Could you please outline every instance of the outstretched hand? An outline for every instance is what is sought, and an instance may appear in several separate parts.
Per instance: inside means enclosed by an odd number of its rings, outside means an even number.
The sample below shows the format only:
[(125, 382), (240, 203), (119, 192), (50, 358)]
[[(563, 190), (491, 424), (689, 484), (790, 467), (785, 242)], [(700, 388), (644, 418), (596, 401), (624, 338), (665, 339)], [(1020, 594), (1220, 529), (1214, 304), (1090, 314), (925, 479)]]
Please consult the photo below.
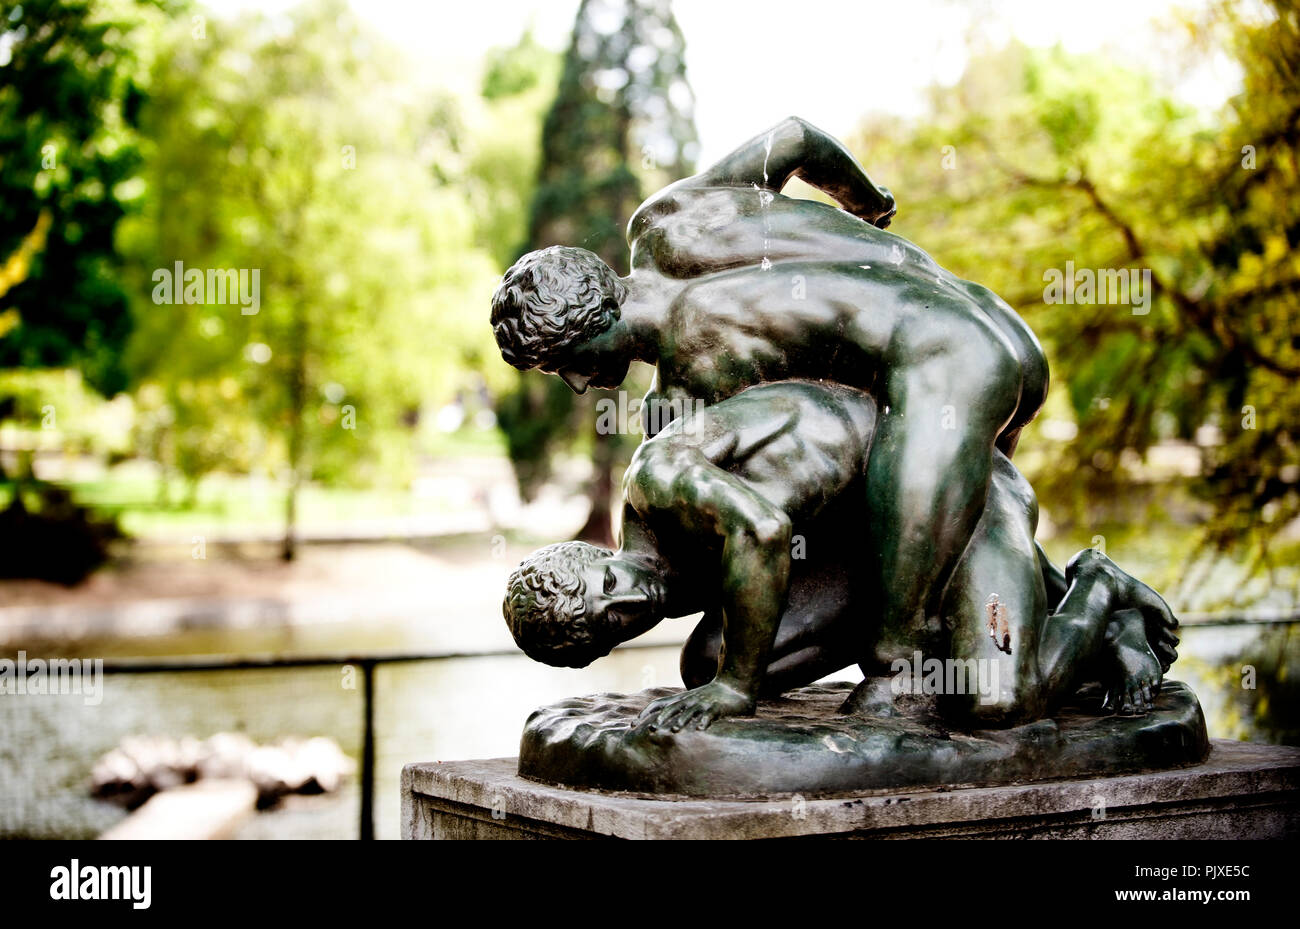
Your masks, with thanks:
[(753, 715), (756, 701), (732, 686), (715, 679), (707, 684), (651, 702), (639, 716), (636, 725), (647, 726), (651, 730), (666, 730), (677, 732), (692, 725), (699, 730), (705, 729), (716, 719), (727, 716)]

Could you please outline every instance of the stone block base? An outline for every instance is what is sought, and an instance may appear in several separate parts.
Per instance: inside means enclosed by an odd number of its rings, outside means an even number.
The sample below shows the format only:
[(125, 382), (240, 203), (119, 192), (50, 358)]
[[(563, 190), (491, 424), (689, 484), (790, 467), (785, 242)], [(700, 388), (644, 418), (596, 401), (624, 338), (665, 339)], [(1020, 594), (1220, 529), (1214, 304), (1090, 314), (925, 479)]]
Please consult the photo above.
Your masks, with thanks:
[(402, 776), (402, 836), (409, 839), (625, 838), (629, 839), (852, 838), (1157, 838), (1182, 839), (1279, 838), (1300, 836), (1300, 749), (1216, 740), (1202, 764), (1165, 771), (983, 787), (880, 790), (806, 799), (796, 794), (765, 799), (723, 800), (665, 797), (553, 787), (519, 777), (515, 758), (407, 765)]

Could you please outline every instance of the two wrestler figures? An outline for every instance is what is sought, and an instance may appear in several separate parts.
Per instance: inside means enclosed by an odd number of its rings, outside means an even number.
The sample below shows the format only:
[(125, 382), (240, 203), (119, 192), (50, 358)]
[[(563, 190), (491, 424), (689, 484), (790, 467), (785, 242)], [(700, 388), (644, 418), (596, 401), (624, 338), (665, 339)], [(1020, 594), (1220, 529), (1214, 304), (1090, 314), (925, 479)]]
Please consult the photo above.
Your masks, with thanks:
[[(1005, 726), (1042, 718), (1088, 683), (1104, 685), (1108, 710), (1127, 715), (1149, 711), (1175, 654), (1177, 622), (1160, 596), (1092, 549), (1078, 553), (1062, 573), (1036, 544), (1037, 504), (1032, 489), (1011, 462), (1022, 429), (1039, 412), (1048, 388), (1047, 362), (1038, 340), (1016, 312), (988, 289), (950, 274), (909, 241), (885, 231), (896, 205), (839, 142), (801, 119), (791, 117), (745, 144), (708, 170), (665, 187), (640, 206), (630, 221), (631, 273), (623, 279), (591, 252), (558, 246), (526, 255), (509, 270), (493, 297), (491, 322), (504, 359), (517, 368), (557, 374), (575, 391), (620, 386), (633, 359), (655, 365), (656, 377), (643, 409), (688, 410), (640, 445), (624, 477), (620, 543), (617, 552), (574, 541), (545, 547), (525, 560), (510, 578), (503, 611), (516, 641), (529, 656), (549, 664), (580, 668), (667, 618), (703, 614), (682, 652), (684, 691), (650, 703), (637, 725), (672, 732), (754, 712), (758, 701), (857, 664), (868, 677), (845, 704), (845, 712), (890, 713), (880, 682), (895, 661), (915, 655), (999, 662), (997, 694), (943, 694), (938, 709), (956, 725)], [(781, 195), (795, 176), (827, 193), (840, 207)]]

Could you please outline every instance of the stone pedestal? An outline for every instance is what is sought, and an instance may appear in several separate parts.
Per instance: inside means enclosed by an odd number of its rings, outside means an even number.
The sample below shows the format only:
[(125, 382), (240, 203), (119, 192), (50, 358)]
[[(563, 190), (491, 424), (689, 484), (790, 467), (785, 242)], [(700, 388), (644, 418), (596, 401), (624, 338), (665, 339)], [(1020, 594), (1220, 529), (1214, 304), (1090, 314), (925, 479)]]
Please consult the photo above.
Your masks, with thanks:
[(805, 798), (797, 794), (745, 800), (678, 798), (549, 786), (518, 776), (518, 758), (407, 765), (402, 776), (402, 836), (409, 839), (542, 838), (714, 839), (824, 837), (860, 838), (969, 837), (1028, 838), (1275, 838), (1300, 836), (1300, 749), (1215, 740), (1206, 760), (1196, 765), (1158, 772), (1053, 780), (998, 786), (954, 788), (893, 788)]

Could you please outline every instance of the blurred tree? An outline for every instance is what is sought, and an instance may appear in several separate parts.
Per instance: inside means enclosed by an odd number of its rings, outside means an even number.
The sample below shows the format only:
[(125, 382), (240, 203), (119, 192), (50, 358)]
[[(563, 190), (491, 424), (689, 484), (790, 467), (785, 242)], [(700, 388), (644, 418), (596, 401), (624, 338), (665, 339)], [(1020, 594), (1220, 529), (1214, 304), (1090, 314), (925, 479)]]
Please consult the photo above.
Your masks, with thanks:
[[(1019, 456), (1054, 522), (1097, 530), (1111, 501), (1140, 499), (1145, 452), (1159, 440), (1180, 440), (1199, 450), (1201, 469), (1187, 488), (1209, 502), (1199, 553), (1253, 547), (1256, 566), (1268, 563), (1270, 542), (1300, 513), (1300, 336), (1300, 251), (1300, 26), (1294, 5), (1282, 1), (1257, 9), (1218, 1), (1184, 26), (1196, 53), (1231, 52), (1243, 72), (1242, 91), (1212, 120), (1160, 90), (1153, 77), (1098, 57), (1016, 46), (975, 58), (956, 87), (935, 89), (929, 114), (915, 124), (892, 119), (872, 121), (859, 133), (852, 147), (901, 196), (896, 230), (915, 239), (955, 272), (990, 286), (1015, 306), (1043, 338), (1057, 383), (1044, 416), (1055, 428), (1031, 428)], [(1050, 301), (1054, 275), (1064, 275), (1071, 261), (1074, 271), (1149, 270), (1148, 304), (1131, 295), (1120, 305), (1094, 292), (1069, 303)]]
[[(489, 51), (480, 90), (483, 106), (482, 119), (475, 126), (463, 184), (476, 217), (476, 243), (491, 250), (502, 271), (518, 257), (520, 244), (528, 235), (530, 207), (536, 187), (541, 145), (538, 129), (555, 95), (562, 56), (538, 45), (529, 28), (514, 45)], [(511, 370), (501, 365), (495, 350), (488, 371)]]
[[(305, 5), (286, 15), (207, 23), (200, 37), (185, 24), (174, 31), (153, 72), (151, 101), (142, 114), (150, 191), (146, 210), (122, 230), (123, 246), (134, 258), (137, 325), (128, 360), (155, 417), (147, 440), (192, 482), (214, 467), (278, 466), (286, 485), (283, 557), (294, 557), (297, 495), (304, 480), (362, 483), (406, 478), (411, 460), (410, 426), (422, 402), (472, 355), (487, 356), (491, 334), (467, 308), (477, 304), (497, 273), (489, 252), (473, 246), (474, 220), (464, 197), (438, 178), (433, 163), (450, 111), (418, 112), (406, 103), (394, 52), (360, 29), (343, 2), (329, 0)], [(173, 280), (172, 303), (158, 291), (178, 260), (187, 269), (236, 271), (257, 294), (257, 302), (205, 292), (196, 300), (181, 300), (182, 280)]]
[(495, 48), (489, 51), (481, 84), (481, 96), (489, 102), (521, 96), (537, 89), (548, 89), (555, 76), (557, 61), (556, 56), (537, 42), (530, 25), (515, 45)]
[[(0, 377), (0, 422), (11, 418), (63, 442), (65, 450), (80, 451), (90, 430), (81, 390), (63, 390), (58, 385), (83, 382), (77, 370), (28, 372), (19, 369), (79, 368), (88, 384), (108, 396), (126, 386), (121, 351), (131, 325), (113, 242), (115, 228), (139, 192), (135, 121), (143, 94), (138, 81), (149, 45), (147, 35), (162, 19), (161, 7), (180, 5), (119, 0), (31, 0), (22, 3), (0, 2), (0, 369), (12, 369)], [(9, 501), (0, 515), (0, 574), (75, 583), (105, 560), (108, 542), (120, 534), (115, 522), (76, 504), (67, 490), (36, 478), (32, 448), (19, 448)], [(0, 464), (0, 481), (10, 478)]]
[[(617, 271), (626, 273), (624, 226), (647, 192), (692, 172), (697, 143), (693, 120), (693, 96), (685, 77), (684, 41), (668, 0), (583, 0), (576, 18), (557, 93), (543, 125), (541, 156), (525, 251), (562, 243), (591, 249)], [(629, 456), (635, 437), (595, 434), (595, 392), (577, 399), (559, 379), (530, 373), (518, 378), (516, 388), (501, 397), (497, 412), (523, 495), (527, 498), (549, 472), (549, 460), (556, 447), (576, 434), (592, 445), (591, 512), (578, 536), (607, 544), (612, 542), (610, 505), (615, 467)]]
[(135, 178), (140, 162), (133, 129), (143, 95), (138, 79), (149, 44), (145, 36), (161, 18), (158, 7), (170, 4), (99, 0), (25, 0), (21, 3), (0, 2), (0, 367), (80, 366), (92, 386), (110, 396), (126, 386), (120, 355), (131, 325), (126, 298), (119, 281), (113, 243), (114, 229), (140, 190)]

